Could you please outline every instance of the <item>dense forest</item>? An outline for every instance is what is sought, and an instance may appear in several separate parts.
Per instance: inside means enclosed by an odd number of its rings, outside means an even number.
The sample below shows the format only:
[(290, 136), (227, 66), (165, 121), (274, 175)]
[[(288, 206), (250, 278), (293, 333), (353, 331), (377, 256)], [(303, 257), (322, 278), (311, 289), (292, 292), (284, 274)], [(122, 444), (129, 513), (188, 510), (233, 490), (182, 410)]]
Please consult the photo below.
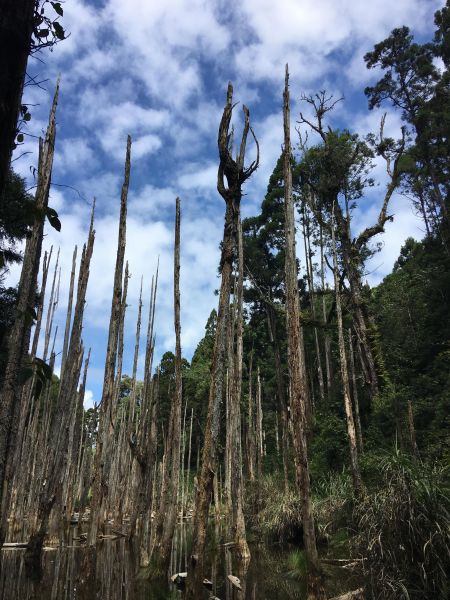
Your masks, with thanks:
[[(344, 100), (322, 91), (301, 97), (301, 112), (292, 115), (288, 65), (279, 99), (285, 139), (256, 216), (240, 218), (245, 185), (260, 165), (260, 146), (248, 107), (243, 106), (239, 138), (231, 121), (239, 119), (230, 82), (218, 130), (217, 192), (225, 212), (216, 304), (191, 360), (182, 355), (182, 296), (183, 199), (173, 198), (173, 318), (175, 347), (155, 363), (159, 269), (153, 275), (148, 299), (142, 283), (135, 329), (132, 372), (124, 373), (128, 281), (133, 267), (126, 261), (128, 192), (132, 181), (133, 143), (128, 135), (121, 196), (117, 204), (118, 234), (101, 400), (90, 409), (83, 406), (91, 352), (83, 343), (83, 319), (90, 286), (90, 263), (95, 250), (95, 200), (82, 249), (74, 247), (71, 273), (61, 272), (57, 250), (43, 251), (44, 225), (60, 230), (65, 224), (48, 204), (56, 142), (59, 81), (56, 86), (45, 136), (40, 139), (35, 194), (12, 168), (11, 155), (24, 139), (20, 125), (30, 119), (21, 98), (28, 56), (40, 48), (65, 43), (62, 3), (25, 1), (4, 3), (0, 20), (0, 346), (0, 595), (4, 598), (184, 598), (441, 599), (449, 598), (450, 546), (449, 430), (450, 398), (450, 2), (435, 14), (435, 38), (417, 42), (407, 26), (399, 27), (365, 54), (365, 65), (381, 74), (377, 84), (365, 88), (369, 111), (380, 106), (397, 112), (402, 123), (400, 139), (387, 138), (384, 116), (378, 130), (364, 138), (353, 131), (351, 122), (337, 129), (333, 115)], [(375, 286), (369, 286), (367, 265), (380, 249), (386, 224), (397, 222), (391, 208), (395, 193), (407, 199), (423, 223), (423, 239), (406, 238), (391, 273)], [(55, 346), (54, 316), (62, 277), (70, 285), (62, 349)], [(354, 215), (370, 203), (373, 221), (360, 231)], [(13, 263), (22, 265), (19, 284), (12, 288), (8, 271)]]

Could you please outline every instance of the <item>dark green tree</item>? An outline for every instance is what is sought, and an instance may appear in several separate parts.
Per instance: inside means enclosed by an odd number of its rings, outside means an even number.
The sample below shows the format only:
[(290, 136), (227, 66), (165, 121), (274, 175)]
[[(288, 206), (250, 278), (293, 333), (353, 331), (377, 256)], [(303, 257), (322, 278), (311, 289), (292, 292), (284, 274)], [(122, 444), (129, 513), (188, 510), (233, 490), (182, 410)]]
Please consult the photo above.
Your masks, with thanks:
[[(408, 27), (395, 28), (388, 38), (375, 45), (374, 50), (364, 56), (368, 68), (381, 68), (385, 74), (376, 84), (365, 89), (370, 108), (378, 107), (387, 102), (401, 111), (402, 118), (408, 129), (409, 139), (408, 151), (404, 158), (405, 187), (414, 198), (415, 205), (423, 216), (428, 233), (441, 232), (444, 240), (448, 245), (450, 194), (449, 150), (450, 116), (450, 93), (448, 69), (450, 36), (449, 29), (449, 3), (435, 15), (436, 32), (434, 41), (422, 44), (416, 43)], [(441, 71), (434, 65), (437, 58), (441, 58), (447, 68)]]

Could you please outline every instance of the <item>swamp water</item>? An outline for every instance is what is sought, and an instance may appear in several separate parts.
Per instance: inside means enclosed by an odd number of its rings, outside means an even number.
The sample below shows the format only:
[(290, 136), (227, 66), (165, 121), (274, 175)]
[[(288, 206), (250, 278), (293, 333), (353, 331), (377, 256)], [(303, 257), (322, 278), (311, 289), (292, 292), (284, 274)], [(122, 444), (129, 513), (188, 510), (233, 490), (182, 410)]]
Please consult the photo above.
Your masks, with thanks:
[[(36, 577), (31, 578), (26, 570), (23, 549), (2, 549), (0, 556), (0, 599), (5, 600), (150, 600), (183, 599), (183, 591), (164, 577), (149, 581), (137, 567), (133, 549), (124, 539), (105, 539), (97, 544), (94, 569), (89, 569), (93, 552), (75, 540), (63, 547), (47, 547), (43, 554), (42, 572)], [(306, 597), (304, 584), (300, 575), (293, 571), (296, 551), (295, 547), (262, 544), (250, 544), (251, 560), (246, 569), (237, 565), (230, 546), (219, 542), (207, 554), (209, 561), (205, 577), (212, 582), (212, 589), (205, 589), (199, 600), (207, 599), (214, 596), (222, 600), (302, 600)], [(185, 524), (178, 527), (172, 554), (170, 573), (186, 572), (190, 532), (190, 526)], [(339, 573), (328, 578), (330, 596), (349, 589), (348, 577), (343, 581), (343, 574)], [(243, 590), (239, 591), (233, 587), (227, 577), (230, 573), (240, 578)]]

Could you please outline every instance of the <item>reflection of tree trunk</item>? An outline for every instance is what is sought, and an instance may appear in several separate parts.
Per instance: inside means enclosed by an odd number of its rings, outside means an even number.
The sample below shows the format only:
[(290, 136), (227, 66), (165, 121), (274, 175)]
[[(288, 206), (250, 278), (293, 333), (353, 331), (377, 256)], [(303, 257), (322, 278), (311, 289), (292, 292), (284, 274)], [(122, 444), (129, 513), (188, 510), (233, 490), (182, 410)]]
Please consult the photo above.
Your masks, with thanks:
[(286, 64), (285, 86), (283, 98), (284, 102), (283, 112), (284, 120), (284, 171), (285, 193), (285, 266), (286, 290), (286, 326), (288, 337), (288, 356), (289, 376), (291, 391), (291, 401), (293, 436), (293, 440), (296, 457), (297, 475), (297, 481), (301, 498), (301, 509), (303, 528), (303, 538), (308, 569), (307, 586), (311, 598), (321, 599), (326, 598), (319, 577), (319, 565), (311, 500), (307, 444), (306, 409), (307, 385), (301, 361), (305, 359), (300, 346), (302, 340), (300, 326), (300, 314), (296, 257), (294, 210), (292, 194), (291, 152), (290, 131), (290, 107), (288, 81), (289, 76)]

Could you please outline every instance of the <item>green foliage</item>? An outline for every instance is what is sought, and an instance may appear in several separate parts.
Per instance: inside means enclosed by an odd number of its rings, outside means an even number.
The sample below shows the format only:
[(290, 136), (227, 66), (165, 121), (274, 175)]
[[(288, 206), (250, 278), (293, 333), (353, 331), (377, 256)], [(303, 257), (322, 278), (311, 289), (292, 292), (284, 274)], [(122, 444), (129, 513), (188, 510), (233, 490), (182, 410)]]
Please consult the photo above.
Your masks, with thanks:
[(26, 191), (25, 180), (10, 170), (7, 178), (5, 190), (5, 197), (4, 201), (0, 203), (0, 279), (4, 277), (8, 264), (21, 262), (22, 257), (17, 248), (18, 243), (25, 238), (35, 218), (34, 198)]
[[(448, 142), (450, 130), (450, 93), (448, 67), (450, 40), (449, 15), (449, 2), (446, 6), (435, 14), (436, 33), (433, 41), (422, 44), (415, 43), (408, 27), (394, 29), (388, 38), (375, 45), (374, 50), (366, 54), (365, 59), (368, 68), (380, 67), (384, 73), (381, 79), (373, 86), (367, 87), (365, 92), (369, 100), (369, 108), (379, 107), (387, 101), (401, 111), (403, 119), (409, 130), (409, 147), (402, 168), (405, 175), (404, 187), (413, 198), (414, 205), (424, 218), (428, 233), (440, 231), (448, 241), (450, 224), (448, 217), (450, 190), (448, 151)], [(447, 66), (447, 70), (439, 71), (435, 64), (440, 57)]]
[(380, 343), (391, 385), (385, 388), (375, 407), (372, 424), (375, 428), (373, 435), (374, 444), (379, 444), (383, 437), (393, 440), (397, 432), (399, 443), (403, 443), (402, 435), (406, 428), (406, 407), (408, 399), (412, 402), (419, 449), (427, 455), (443, 456), (448, 442), (449, 421), (450, 359), (450, 324), (448, 318), (450, 308), (450, 260), (440, 241), (429, 238), (420, 243), (410, 239), (405, 242), (393, 271), (373, 292), (372, 304), (380, 337)]

